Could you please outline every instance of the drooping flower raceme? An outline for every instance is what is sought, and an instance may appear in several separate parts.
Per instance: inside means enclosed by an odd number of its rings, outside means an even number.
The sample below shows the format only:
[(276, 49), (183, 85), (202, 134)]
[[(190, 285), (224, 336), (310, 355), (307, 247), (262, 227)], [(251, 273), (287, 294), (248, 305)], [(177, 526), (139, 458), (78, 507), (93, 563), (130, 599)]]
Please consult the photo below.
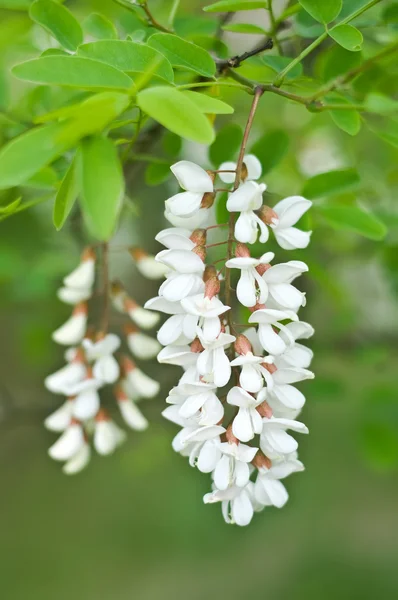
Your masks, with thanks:
[[(65, 397), (62, 405), (45, 419), (46, 428), (61, 435), (48, 451), (52, 458), (64, 462), (63, 471), (67, 474), (74, 474), (80, 471), (89, 463), (91, 454), (90, 437), (97, 453), (108, 456), (125, 440), (125, 433), (114, 421), (110, 411), (102, 406), (101, 393), (105, 386), (112, 385), (115, 403), (125, 424), (133, 430), (141, 431), (147, 428), (148, 422), (136, 404), (137, 400), (155, 396), (160, 388), (158, 382), (147, 376), (126, 354), (114, 356), (122, 344), (139, 360), (154, 358), (161, 348), (160, 344), (147, 334), (139, 330), (154, 327), (159, 318), (158, 314), (140, 307), (128, 294), (121, 284), (116, 282), (110, 286), (106, 285), (109, 273), (103, 273), (99, 294), (103, 296), (103, 322), (96, 328), (92, 318), (91, 299), (96, 279), (96, 266), (99, 261), (93, 248), (87, 248), (82, 255), (80, 264), (64, 280), (64, 286), (58, 291), (58, 297), (65, 303), (75, 305), (72, 314), (63, 325), (54, 332), (52, 337), (57, 343), (68, 347), (65, 353), (66, 365), (46, 378), (45, 385), (50, 391)], [(146, 253), (135, 248), (129, 251), (140, 272), (150, 279), (165, 275), (166, 268)], [(116, 308), (135, 323), (126, 322), (122, 330), (123, 336), (108, 332), (109, 312), (108, 295)], [(102, 272), (107, 266), (107, 260), (102, 264)]]
[[(278, 244), (285, 250), (307, 247), (311, 235), (297, 228), (296, 223), (312, 204), (298, 195), (287, 198), (272, 208), (263, 204), (264, 183), (256, 181), (261, 178), (261, 163), (254, 155), (246, 155), (241, 165), (231, 162), (223, 163), (217, 171), (207, 171), (186, 160), (170, 167), (184, 191), (166, 200), (166, 216), (174, 227), (162, 230), (155, 239), (166, 248), (157, 253), (156, 260), (168, 269), (158, 296), (146, 302), (145, 309), (163, 312), (168, 318), (158, 331), (158, 342), (164, 346), (157, 356), (161, 364), (180, 366), (184, 370), (181, 378), (168, 394), (164, 417), (181, 428), (172, 442), (173, 449), (189, 459), (190, 465), (212, 475), (212, 491), (203, 498), (205, 503), (221, 502), (225, 522), (247, 525), (255, 513), (267, 506), (283, 507), (289, 497), (280, 479), (304, 469), (297, 457), (298, 444), (293, 434), (309, 432), (297, 418), (305, 402), (305, 396), (292, 384), (314, 377), (309, 369), (313, 352), (300, 342), (310, 337), (314, 331), (310, 325), (299, 320), (297, 313), (306, 302), (305, 294), (295, 286), (295, 279), (309, 269), (305, 263), (296, 260), (275, 264), (275, 253), (266, 248), (254, 256), (247, 244), (267, 242), (271, 230)], [(230, 214), (228, 233), (221, 239), (222, 225), (199, 228), (211, 215), (210, 209), (217, 194), (217, 176), (226, 184), (232, 184), (225, 207)], [(251, 312), (247, 324), (241, 323), (239, 304)], [(220, 230), (213, 244), (207, 238)], [(241, 326), (250, 330), (247, 336), (238, 331)]]

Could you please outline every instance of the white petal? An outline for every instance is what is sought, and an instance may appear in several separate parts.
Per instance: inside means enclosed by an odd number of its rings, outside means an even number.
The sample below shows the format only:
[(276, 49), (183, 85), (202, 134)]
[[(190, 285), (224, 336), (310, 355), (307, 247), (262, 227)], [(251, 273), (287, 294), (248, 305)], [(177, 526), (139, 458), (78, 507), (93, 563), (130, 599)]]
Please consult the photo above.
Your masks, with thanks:
[(290, 367), (288, 368), (279, 368), (273, 375), (274, 382), (278, 385), (283, 384), (289, 384), (294, 383), (308, 379), (314, 379), (314, 373), (308, 370), (302, 368), (296, 367)]
[(235, 463), (235, 484), (239, 487), (243, 487), (249, 482), (250, 472), (249, 465), (244, 462), (237, 460)]
[(130, 428), (134, 430), (141, 431), (145, 430), (148, 426), (148, 422), (141, 412), (134, 403), (130, 400), (122, 400), (118, 402), (119, 408), (124, 421)]
[(160, 388), (160, 384), (155, 380), (151, 378), (140, 370), (139, 368), (135, 368), (128, 373), (128, 379), (138, 394), (142, 397), (147, 398), (151, 398), (157, 395)]
[[(236, 175), (235, 171), (234, 173), (218, 173), (218, 175), (223, 182), (226, 183), (231, 184), (229, 183), (234, 183)], [(226, 161), (221, 164), (218, 169), (220, 171), (234, 171), (236, 170), (236, 163), (231, 161)]]
[(156, 260), (170, 267), (179, 273), (186, 274), (196, 273), (199, 274), (203, 273), (205, 266), (203, 262), (199, 256), (193, 252), (185, 250), (172, 249), (174, 250), (163, 250), (156, 256)]
[(251, 409), (244, 408), (240, 408), (238, 412), (233, 421), (232, 427), (232, 431), (235, 437), (237, 437), (240, 441), (245, 442), (250, 441), (255, 435), (252, 422), (251, 415)]
[(199, 211), (203, 197), (203, 193), (196, 193), (185, 191), (177, 194), (166, 200), (166, 208), (173, 216), (186, 218), (193, 216)]
[(116, 382), (120, 374), (120, 370), (118, 362), (112, 354), (103, 356), (96, 360), (93, 369), (93, 374), (95, 378), (103, 382), (108, 384)]
[(56, 411), (51, 414), (45, 419), (44, 424), (47, 429), (51, 431), (57, 432), (61, 432), (65, 430), (68, 426), (72, 417), (72, 413), (73, 401), (67, 399)]
[(204, 473), (209, 473), (213, 471), (218, 462), (221, 457), (221, 453), (218, 440), (216, 437), (215, 439), (206, 441), (202, 446), (197, 460), (197, 466), (200, 471)]
[(229, 360), (225, 353), (223, 348), (217, 348), (213, 351), (214, 353), (213, 364), (214, 368), (213, 377), (214, 382), (217, 387), (222, 387), (227, 384), (231, 376), (231, 368)]
[(312, 232), (305, 232), (293, 227), (283, 229), (275, 229), (274, 233), (276, 240), (280, 247), (286, 250), (303, 249), (309, 245)]
[(189, 239), (192, 233), (189, 229), (175, 227), (173, 228), (169, 228), (161, 231), (155, 236), (155, 240), (170, 249), (179, 249), (192, 250), (196, 244)]
[(195, 274), (181, 274), (167, 279), (160, 288), (160, 293), (163, 294), (166, 299), (172, 302), (180, 301), (184, 298), (204, 290), (204, 283), (201, 277)]
[(231, 515), (233, 520), (237, 525), (241, 526), (245, 526), (249, 524), (253, 516), (253, 507), (248, 494), (244, 489), (231, 503)]
[(168, 209), (166, 204), (166, 209), (164, 215), (169, 222), (176, 227), (189, 228), (187, 229), (193, 230), (204, 225), (208, 221), (210, 213), (208, 209), (199, 209), (196, 213), (189, 217), (178, 217), (172, 214)]
[(58, 290), (57, 293), (58, 298), (64, 303), (74, 305), (86, 300), (90, 298), (91, 294), (91, 289), (79, 288), (75, 288), (63, 287)]
[(244, 364), (242, 368), (239, 381), (242, 388), (248, 392), (256, 393), (260, 391), (263, 386), (263, 379), (261, 374), (258, 369), (256, 369), (255, 365), (249, 364)]
[(213, 476), (216, 487), (220, 490), (224, 490), (228, 488), (232, 484), (231, 469), (230, 470), (231, 463), (234, 459), (226, 455), (223, 455), (215, 468)]
[(272, 355), (278, 355), (283, 353), (286, 349), (286, 345), (282, 338), (274, 331), (273, 327), (269, 324), (261, 324), (258, 329), (258, 331), (260, 342), (263, 348)]
[(145, 329), (150, 329), (154, 327), (158, 322), (160, 318), (160, 315), (152, 312), (141, 307), (137, 307), (128, 312), (130, 317), (139, 327)]
[(276, 385), (273, 389), (270, 397), (268, 402), (272, 403), (272, 397), (275, 396), (279, 402), (288, 408), (295, 409), (300, 409), (304, 406), (305, 402), (305, 398), (301, 391), (291, 385)]
[(260, 178), (262, 173), (262, 167), (261, 163), (257, 157), (252, 154), (248, 154), (250, 155), (245, 155), (243, 161), (246, 166), (248, 173), (248, 180), (256, 180)]
[(157, 340), (152, 338), (149, 336), (140, 332), (135, 332), (137, 333), (132, 333), (127, 336), (127, 344), (129, 348), (133, 355), (140, 359), (147, 360), (155, 357), (161, 349), (161, 346)]
[(305, 212), (312, 206), (312, 202), (300, 196), (291, 196), (277, 203), (273, 210), (277, 213), (279, 220), (278, 228), (286, 228), (295, 225)]
[(152, 298), (145, 303), (145, 309), (153, 310), (161, 312), (172, 315), (185, 313), (181, 306), (180, 302), (172, 302), (167, 300), (161, 296), (156, 297)]
[(257, 224), (253, 217), (254, 212), (250, 211), (243, 211), (239, 216), (236, 222), (234, 231), (235, 237), (239, 242), (252, 244), (256, 241), (257, 237)]
[(82, 313), (73, 315), (59, 328), (53, 332), (52, 339), (58, 344), (70, 346), (75, 345), (81, 342), (85, 334), (87, 319), (87, 315)]
[(262, 204), (262, 194), (264, 187), (259, 185), (253, 181), (247, 181), (240, 185), (239, 188), (230, 194), (226, 204), (228, 212), (239, 212), (251, 210), (256, 210), (260, 208)]
[(279, 284), (273, 284), (269, 289), (270, 293), (273, 298), (278, 304), (291, 310), (297, 310), (303, 303), (303, 298), (306, 298), (302, 293), (289, 283), (281, 283)]
[(150, 256), (145, 256), (137, 261), (136, 264), (137, 268), (141, 274), (145, 277), (150, 280), (156, 280), (162, 278), (168, 272), (168, 268), (156, 261), (154, 257)]
[(66, 287), (87, 289), (92, 287), (95, 277), (95, 259), (88, 259), (80, 263), (76, 269), (75, 269), (68, 275), (63, 280)]
[(55, 460), (62, 460), (60, 461), (68, 460), (78, 452), (84, 443), (84, 437), (82, 427), (78, 424), (71, 424), (64, 432), (61, 436), (49, 449), (49, 456)]
[(202, 168), (198, 165), (190, 161), (182, 160), (172, 165), (170, 168), (177, 179), (180, 185), (183, 189), (195, 192), (201, 192), (202, 194), (213, 191), (213, 182), (209, 174)]
[(94, 389), (90, 389), (79, 394), (76, 398), (73, 404), (73, 416), (82, 421), (92, 418), (96, 415), (100, 406), (100, 401), (98, 392)]
[(64, 465), (62, 469), (63, 473), (70, 475), (75, 474), (79, 472), (85, 468), (88, 464), (90, 460), (91, 454), (91, 450), (89, 445), (86, 441), (78, 452), (67, 461)]
[(263, 504), (268, 505), (273, 505), (279, 508), (283, 507), (286, 503), (288, 499), (288, 495), (285, 487), (281, 482), (269, 478), (259, 477), (255, 486), (255, 494), (258, 501)]
[(115, 429), (114, 425), (111, 421), (107, 421), (103, 420), (96, 423), (95, 427), (94, 436), (93, 440), (94, 446), (97, 452), (102, 455), (108, 455), (112, 453), (116, 448), (118, 444), (118, 440)]
[(255, 305), (257, 301), (256, 290), (255, 285), (255, 281), (254, 277), (252, 273), (249, 269), (246, 269), (241, 271), (241, 276), (237, 285), (237, 289), (236, 291), (238, 299), (241, 304), (246, 307), (250, 307)]
[(75, 363), (71, 363), (66, 365), (62, 368), (47, 377), (44, 382), (46, 388), (53, 393), (60, 393), (67, 394), (70, 387), (79, 382), (86, 376), (86, 369), (83, 363), (79, 362)]

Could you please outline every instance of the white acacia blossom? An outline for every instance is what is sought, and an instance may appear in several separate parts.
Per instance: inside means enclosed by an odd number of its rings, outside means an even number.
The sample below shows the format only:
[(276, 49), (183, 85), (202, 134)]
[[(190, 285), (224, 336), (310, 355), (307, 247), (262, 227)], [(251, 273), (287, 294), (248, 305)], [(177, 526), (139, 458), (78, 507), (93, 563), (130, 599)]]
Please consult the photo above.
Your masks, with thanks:
[[(155, 238), (165, 248), (156, 255), (156, 261), (168, 268), (158, 296), (148, 301), (144, 309), (164, 312), (168, 318), (158, 331), (158, 342), (164, 347), (158, 354), (158, 363), (181, 366), (183, 374), (169, 393), (163, 416), (180, 428), (172, 443), (173, 450), (189, 458), (190, 465), (212, 475), (212, 491), (203, 498), (205, 503), (221, 502), (224, 521), (242, 526), (249, 524), (254, 514), (267, 506), (283, 507), (289, 497), (280, 480), (305, 468), (297, 457), (298, 442), (292, 433), (308, 433), (308, 428), (297, 419), (306, 398), (293, 384), (315, 376), (308, 370), (313, 352), (300, 342), (313, 334), (312, 326), (299, 320), (298, 311), (306, 302), (306, 295), (292, 282), (309, 268), (305, 263), (297, 260), (276, 264), (274, 252), (264, 247), (264, 252), (253, 256), (247, 244), (267, 242), (271, 230), (277, 243), (285, 250), (305, 248), (310, 240), (310, 233), (302, 231), (295, 226), (312, 203), (299, 195), (286, 198), (272, 208), (263, 204), (264, 183), (259, 182), (262, 170), (260, 161), (251, 154), (243, 157), (243, 163), (224, 162), (217, 171), (207, 171), (189, 161), (182, 161), (170, 167), (184, 191), (166, 200), (166, 216), (173, 226), (161, 231)], [(203, 212), (208, 219), (217, 191), (217, 175), (224, 184), (231, 184), (226, 206), (230, 216), (227, 234), (221, 224), (203, 228)], [(238, 321), (239, 304), (250, 309), (247, 336), (237, 331), (242, 325)], [(214, 243), (209, 243), (209, 235), (215, 235)], [(222, 248), (213, 254), (215, 246)]]
[[(57, 294), (62, 301), (75, 305), (72, 314), (66, 322), (53, 333), (54, 342), (68, 347), (65, 353), (66, 365), (45, 378), (45, 386), (51, 392), (65, 397), (62, 405), (46, 418), (44, 423), (46, 428), (61, 435), (49, 450), (49, 456), (55, 460), (64, 462), (63, 472), (69, 475), (77, 473), (88, 465), (91, 455), (91, 443), (97, 453), (104, 456), (113, 453), (124, 440), (126, 435), (113, 418), (113, 410), (120, 415), (126, 426), (135, 431), (144, 431), (148, 426), (148, 421), (136, 404), (137, 400), (154, 397), (159, 391), (159, 383), (150, 377), (125, 354), (118, 355), (119, 348), (124, 345), (123, 352), (129, 351), (139, 360), (147, 360), (155, 357), (161, 348), (160, 342), (140, 330), (152, 328), (158, 321), (159, 315), (140, 306), (133, 300), (119, 282), (104, 286), (104, 280), (109, 282), (108, 263), (92, 248), (88, 248), (83, 252), (79, 266), (63, 279), (64, 286)], [(136, 248), (127, 248), (139, 272), (151, 280), (164, 275), (167, 269), (153, 257)], [(127, 321), (122, 328), (123, 337), (107, 330), (110, 321), (109, 300), (119, 312), (125, 315)], [(97, 271), (102, 270), (98, 295), (102, 296), (103, 312), (100, 322), (96, 324), (96, 311), (90, 311)], [(113, 394), (116, 409), (104, 408), (102, 404), (102, 390), (109, 385), (114, 385)]]

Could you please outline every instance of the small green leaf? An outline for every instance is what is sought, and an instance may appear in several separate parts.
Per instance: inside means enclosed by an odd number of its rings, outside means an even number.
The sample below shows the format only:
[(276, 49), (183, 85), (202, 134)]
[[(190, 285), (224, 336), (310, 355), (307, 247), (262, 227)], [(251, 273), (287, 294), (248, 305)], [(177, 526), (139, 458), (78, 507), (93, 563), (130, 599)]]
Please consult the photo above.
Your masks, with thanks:
[(29, 14), (30, 18), (41, 26), (47, 31), (67, 50), (74, 52), (83, 40), (83, 33), (79, 23), (70, 11), (61, 4), (57, 3), (52, 0), (36, 0), (30, 7)]
[(52, 167), (47, 166), (42, 169), (36, 173), (28, 180), (22, 184), (26, 187), (41, 189), (53, 189), (57, 186), (58, 182), (57, 175), (55, 171)]
[(384, 122), (380, 123), (367, 122), (368, 127), (379, 137), (384, 141), (388, 143), (394, 147), (394, 148), (398, 148), (398, 123), (391, 119), (385, 119)]
[(234, 112), (234, 108), (226, 103), (218, 99), (203, 93), (200, 93), (192, 91), (182, 91), (183, 95), (187, 97), (198, 107), (200, 111), (206, 114), (231, 114)]
[(387, 229), (384, 223), (371, 213), (364, 210), (356, 206), (344, 206), (331, 205), (327, 206), (318, 206), (317, 208), (330, 225), (337, 229), (351, 231), (373, 240), (378, 241), (383, 240), (387, 233)]
[(114, 119), (126, 109), (130, 103), (130, 99), (127, 95), (116, 92), (100, 92), (80, 102), (62, 107), (58, 109), (42, 115), (36, 118), (35, 123), (43, 123), (54, 120), (63, 121), (68, 118), (84, 121), (86, 123), (94, 123), (103, 122), (104, 126)]
[(110, 139), (99, 136), (96, 136), (82, 141), (79, 159), (79, 170), (81, 190), (81, 205), (88, 228), (93, 235), (100, 240), (106, 241), (111, 237), (115, 229), (124, 193), (124, 180), (122, 168), (115, 146)]
[(334, 27), (328, 31), (329, 36), (337, 42), (342, 47), (349, 51), (360, 51), (362, 47), (363, 39), (362, 33), (357, 29), (351, 25), (347, 24), (342, 24)]
[(147, 185), (154, 186), (159, 185), (168, 179), (170, 175), (170, 165), (157, 163), (153, 163), (148, 165), (145, 172), (145, 181)]
[(308, 13), (301, 9), (295, 17), (294, 26), (295, 32), (300, 36), (306, 38), (314, 38), (320, 36), (324, 31), (324, 26), (317, 21)]
[(155, 67), (154, 74), (172, 83), (174, 79), (174, 74), (170, 63), (161, 53), (146, 45), (128, 41), (112, 40), (101, 41), (93, 42), (81, 45), (78, 50), (78, 55), (106, 63), (121, 71), (145, 73)]
[(274, 130), (266, 133), (254, 144), (250, 151), (252, 153), (260, 160), (263, 170), (263, 175), (272, 170), (284, 157), (288, 150), (290, 140), (288, 134), (282, 130)]
[(12, 71), (18, 78), (36, 83), (74, 87), (82, 89), (116, 89), (120, 90), (131, 91), (133, 87), (133, 82), (126, 74), (111, 66), (103, 62), (87, 58), (71, 56), (48, 56), (30, 60), (15, 66)]
[(62, 181), (55, 199), (53, 214), (53, 222), (57, 230), (61, 229), (70, 213), (73, 206), (77, 198), (79, 191), (76, 169), (76, 157), (75, 157), (69, 167), (69, 168)]
[(326, 172), (316, 175), (308, 180), (307, 181), (302, 191), (302, 195), (309, 199), (320, 198), (335, 194), (357, 186), (360, 181), (360, 177), (355, 169), (345, 169)]
[[(293, 59), (285, 56), (267, 55), (262, 56), (262, 61), (276, 73), (280, 73)], [(294, 79), (301, 76), (303, 71), (302, 63), (299, 63), (293, 67), (287, 75), (286, 78), (288, 80)]]
[(210, 144), (214, 138), (214, 131), (208, 119), (198, 108), (194, 102), (181, 92), (175, 88), (163, 86), (144, 89), (137, 94), (137, 104), (142, 110), (165, 127), (180, 136), (203, 144)]
[(393, 113), (398, 111), (398, 101), (394, 99), (379, 93), (370, 93), (366, 98), (364, 105), (367, 112), (373, 112), (379, 114), (386, 114)]
[[(356, 110), (331, 110), (329, 112), (330, 116), (336, 125), (343, 131), (353, 136), (358, 134), (361, 128), (361, 116)], [(342, 104), (351, 104), (350, 100), (338, 94), (329, 94), (326, 99)]]
[(266, 9), (268, 5), (266, 1), (254, 1), (224, 0), (220, 0), (220, 1), (202, 8), (206, 12), (234, 12), (252, 10), (259, 9), (263, 8)]
[(223, 162), (233, 160), (235, 159), (242, 141), (243, 132), (240, 126), (234, 123), (229, 123), (218, 132), (215, 140), (209, 150), (209, 156), (214, 166), (218, 167)]
[(83, 28), (85, 32), (92, 37), (101, 40), (106, 40), (117, 39), (118, 37), (117, 31), (113, 23), (102, 15), (97, 13), (91, 13), (83, 22)]
[(215, 73), (216, 67), (214, 61), (208, 52), (202, 48), (175, 35), (163, 33), (157, 33), (148, 38), (148, 45), (162, 53), (170, 62), (172, 66), (190, 70), (206, 77), (213, 77)]
[(225, 25), (221, 28), (225, 31), (236, 33), (247, 34), (254, 34), (267, 35), (267, 31), (263, 28), (253, 24), (247, 23), (249, 24), (241, 23), (234, 23)]
[(339, 14), (342, 8), (342, 0), (299, 0), (299, 2), (306, 12), (307, 12), (316, 20), (320, 22), (325, 24), (329, 23), (335, 19)]

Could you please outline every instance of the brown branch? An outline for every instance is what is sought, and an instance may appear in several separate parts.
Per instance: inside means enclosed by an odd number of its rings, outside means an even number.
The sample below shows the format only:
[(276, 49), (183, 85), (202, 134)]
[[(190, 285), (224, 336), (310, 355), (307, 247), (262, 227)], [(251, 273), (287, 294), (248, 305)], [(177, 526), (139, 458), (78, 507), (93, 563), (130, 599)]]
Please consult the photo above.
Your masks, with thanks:
[(249, 58), (257, 55), (265, 51), (273, 48), (273, 41), (271, 38), (267, 38), (264, 43), (250, 51), (245, 52), (240, 55), (235, 56), (225, 60), (220, 60), (216, 61), (218, 71), (221, 75), (227, 69), (234, 68), (238, 68), (243, 62)]

